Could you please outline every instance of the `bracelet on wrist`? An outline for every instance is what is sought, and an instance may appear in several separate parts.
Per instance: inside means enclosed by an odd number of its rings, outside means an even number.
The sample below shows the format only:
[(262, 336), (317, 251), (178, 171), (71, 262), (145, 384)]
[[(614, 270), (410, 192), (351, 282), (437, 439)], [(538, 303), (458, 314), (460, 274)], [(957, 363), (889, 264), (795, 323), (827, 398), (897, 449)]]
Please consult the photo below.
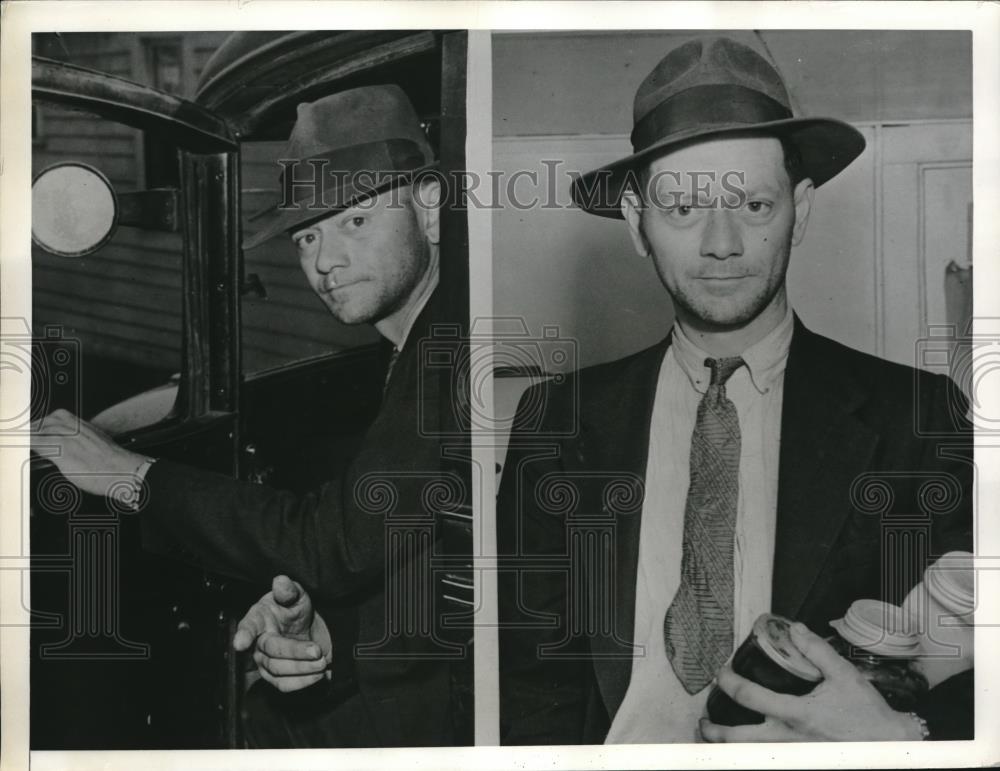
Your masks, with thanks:
[(922, 741), (927, 740), (930, 736), (930, 731), (926, 720), (915, 712), (910, 711), (903, 714), (914, 722), (915, 722), (920, 732), (920, 740)]

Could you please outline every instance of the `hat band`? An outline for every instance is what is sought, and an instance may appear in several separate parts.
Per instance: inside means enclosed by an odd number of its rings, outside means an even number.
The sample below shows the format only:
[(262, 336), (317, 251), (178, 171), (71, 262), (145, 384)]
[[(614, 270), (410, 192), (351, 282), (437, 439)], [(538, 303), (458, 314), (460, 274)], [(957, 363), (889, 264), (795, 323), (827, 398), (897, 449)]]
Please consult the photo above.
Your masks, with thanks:
[(791, 110), (786, 106), (757, 90), (737, 85), (707, 85), (689, 88), (667, 99), (636, 122), (631, 137), (634, 152), (640, 152), (657, 143), (686, 132), (709, 131), (714, 127), (727, 128), (734, 124), (745, 124), (749, 126), (793, 117)]
[(419, 169), (428, 163), (422, 147), (415, 141), (408, 139), (390, 139), (352, 145), (300, 159), (281, 163), (282, 170), (279, 179), (283, 202), (294, 201), (295, 208), (307, 200), (324, 209), (326, 205), (343, 206), (347, 203), (338, 200), (340, 191), (346, 188), (352, 189), (355, 196), (373, 193), (401, 174)]

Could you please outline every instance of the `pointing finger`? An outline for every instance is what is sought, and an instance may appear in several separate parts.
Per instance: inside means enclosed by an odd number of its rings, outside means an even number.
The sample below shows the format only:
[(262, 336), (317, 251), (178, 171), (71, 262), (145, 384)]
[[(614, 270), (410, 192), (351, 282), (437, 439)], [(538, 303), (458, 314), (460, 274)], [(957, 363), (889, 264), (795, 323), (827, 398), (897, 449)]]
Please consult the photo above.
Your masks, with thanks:
[(289, 577), (285, 575), (278, 575), (273, 579), (272, 586), (272, 591), (275, 601), (279, 604), (285, 607), (289, 607), (295, 604), (301, 596), (302, 592), (301, 587)]

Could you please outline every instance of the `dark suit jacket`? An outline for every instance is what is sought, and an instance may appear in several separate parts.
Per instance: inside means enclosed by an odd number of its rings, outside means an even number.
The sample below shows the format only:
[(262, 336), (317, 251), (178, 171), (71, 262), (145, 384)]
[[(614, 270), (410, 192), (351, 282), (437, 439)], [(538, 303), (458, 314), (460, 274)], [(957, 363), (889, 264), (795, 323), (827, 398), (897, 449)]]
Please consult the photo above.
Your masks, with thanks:
[[(154, 464), (147, 475), (148, 503), (140, 514), (144, 544), (154, 551), (170, 554), (223, 574), (269, 586), (273, 575), (287, 573), (303, 585), (319, 606), (358, 595), (358, 640), (334, 640), (339, 646), (378, 645), (379, 658), (356, 658), (356, 675), (363, 700), (371, 714), (380, 746), (445, 745), (453, 743), (449, 664), (440, 660), (441, 649), (420, 629), (406, 628), (390, 637), (385, 587), (388, 576), (401, 576), (400, 585), (433, 597), (429, 564), (431, 545), (422, 535), (432, 520), (424, 490), (442, 483), (440, 439), (419, 431), (418, 420), (429, 426), (439, 412), (438, 379), (426, 377), (421, 387), (420, 342), (428, 333), (437, 308), (433, 297), (416, 323), (394, 367), (379, 414), (365, 435), (361, 448), (343, 474), (307, 495), (299, 496), (161, 460)], [(398, 539), (387, 539), (387, 526), (400, 526)]]
[[(541, 383), (522, 397), (505, 466), (498, 504), (498, 542), (501, 555), (501, 735), (506, 743), (601, 743), (630, 683), (637, 560), (650, 420), (659, 369), (670, 338), (623, 360), (586, 369), (559, 384)], [(784, 379), (772, 610), (828, 635), (827, 621), (840, 617), (855, 598), (880, 598), (898, 603), (934, 557), (951, 549), (971, 549), (971, 451), (965, 401), (950, 380), (866, 355), (808, 331), (797, 318)]]

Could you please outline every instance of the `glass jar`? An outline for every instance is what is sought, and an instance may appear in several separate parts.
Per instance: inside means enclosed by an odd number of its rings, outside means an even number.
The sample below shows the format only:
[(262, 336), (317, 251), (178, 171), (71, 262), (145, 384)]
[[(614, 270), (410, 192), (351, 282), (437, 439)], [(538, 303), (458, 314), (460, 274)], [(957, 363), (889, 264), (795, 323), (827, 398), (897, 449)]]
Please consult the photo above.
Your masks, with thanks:
[(905, 600), (902, 607), (918, 636), (919, 652), (916, 664), (932, 687), (958, 673), (974, 667), (974, 638), (975, 578), (972, 553), (955, 551), (945, 554), (926, 570), (923, 581), (912, 590)]
[(920, 650), (919, 638), (909, 623), (908, 616), (899, 607), (875, 600), (858, 600), (851, 605), (844, 617), (830, 622), (837, 634), (827, 640), (841, 656), (850, 661), (872, 684), (894, 710), (906, 712), (913, 710), (921, 696), (928, 690), (928, 681), (915, 663)]
[[(793, 695), (803, 695), (811, 691), (822, 678), (821, 672), (792, 644), (789, 631), (790, 623), (786, 618), (771, 614), (762, 614), (755, 622), (751, 632), (733, 655), (731, 666), (734, 672), (775, 692)], [(707, 702), (707, 713), (710, 720), (717, 724), (730, 726), (763, 723), (764, 716), (737, 703), (716, 685), (709, 694)]]

